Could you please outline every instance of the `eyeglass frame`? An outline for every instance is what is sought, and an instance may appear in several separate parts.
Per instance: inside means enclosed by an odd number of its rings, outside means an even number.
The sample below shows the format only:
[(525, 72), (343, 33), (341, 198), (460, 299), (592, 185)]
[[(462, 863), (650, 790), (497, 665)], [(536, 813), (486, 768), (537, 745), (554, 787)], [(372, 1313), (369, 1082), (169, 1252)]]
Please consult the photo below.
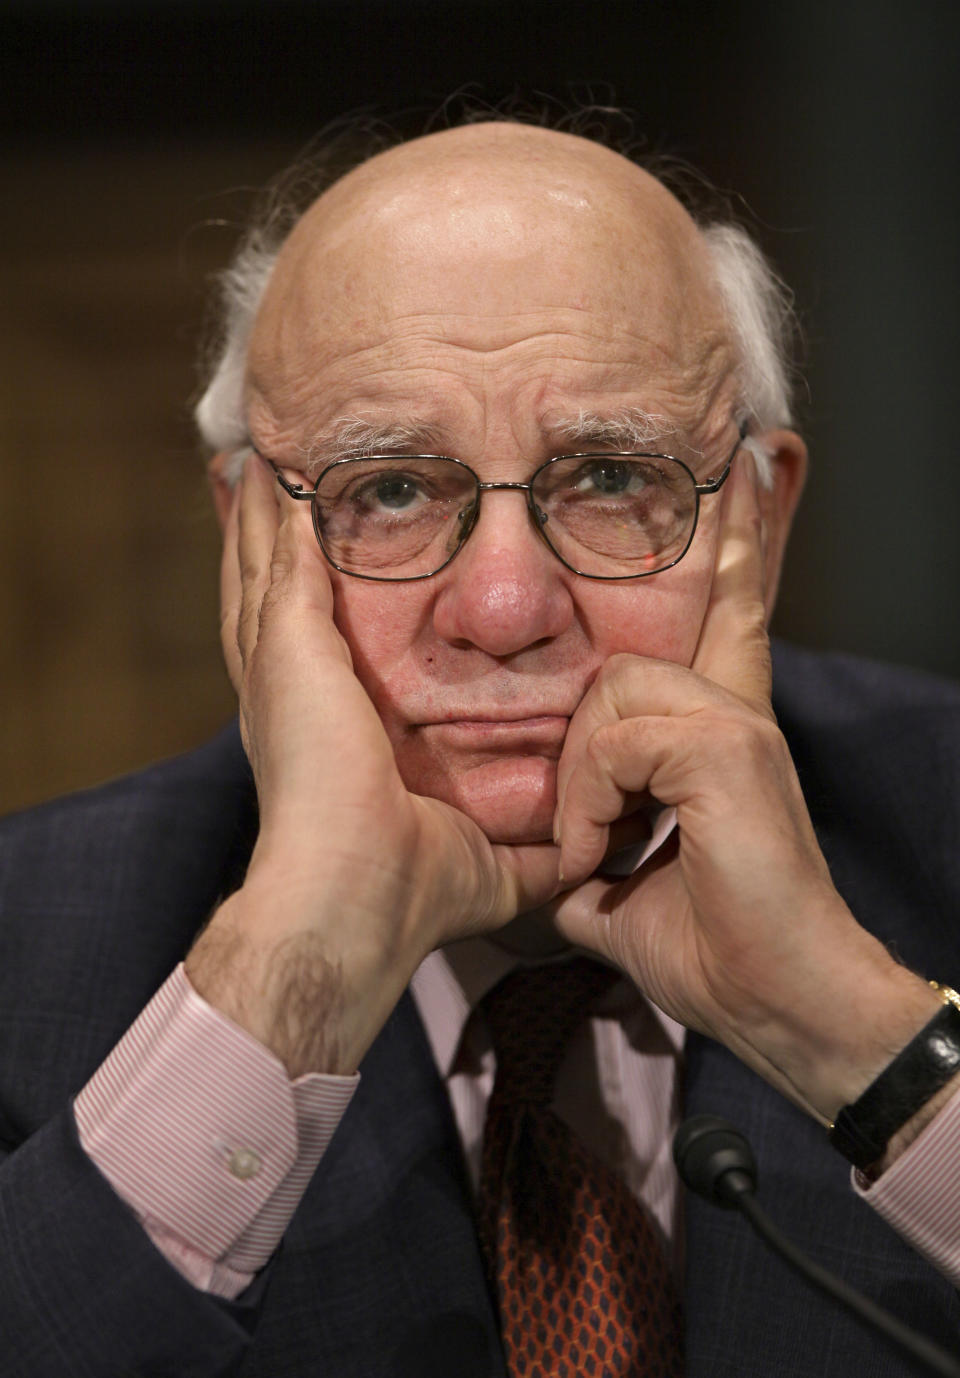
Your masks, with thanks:
[[(552, 555), (566, 568), (580, 577), (607, 582), (641, 578), (664, 572), (679, 563), (690, 549), (698, 526), (701, 496), (709, 496), (719, 491), (728, 478), (733, 462), (748, 433), (750, 419), (744, 419), (740, 425), (737, 438), (719, 474), (699, 484), (689, 465), (675, 455), (651, 451), (581, 452), (552, 456), (534, 470), (528, 482), (483, 482), (468, 463), (453, 456), (434, 454), (373, 454), (340, 458), (325, 466), (310, 489), (299, 483), (291, 483), (282, 472), (280, 465), (254, 448), (254, 453), (272, 467), (282, 489), (294, 500), (310, 502), (313, 529), (323, 556), (334, 569), (347, 576), (375, 582), (414, 582), (433, 577), (447, 567), (465, 546), (479, 519), (482, 492), (497, 490), (525, 491), (527, 507), (533, 526)], [(570, 564), (554, 547), (547, 536), (532, 494), (532, 487), (537, 476), (551, 465), (563, 459), (610, 459), (625, 458), (668, 460), (680, 466), (691, 478), (696, 501), (689, 536), (682, 550), (667, 564), (657, 568), (624, 575), (604, 575), (587, 573)], [(342, 465), (383, 459), (408, 460), (442, 460), (458, 465), (469, 473), (475, 482), (477, 495), (472, 517), (454, 550), (440, 566), (426, 574), (391, 576), (366, 574), (345, 568), (336, 562), (326, 549), (318, 526), (316, 497), (323, 478), (334, 469)]]

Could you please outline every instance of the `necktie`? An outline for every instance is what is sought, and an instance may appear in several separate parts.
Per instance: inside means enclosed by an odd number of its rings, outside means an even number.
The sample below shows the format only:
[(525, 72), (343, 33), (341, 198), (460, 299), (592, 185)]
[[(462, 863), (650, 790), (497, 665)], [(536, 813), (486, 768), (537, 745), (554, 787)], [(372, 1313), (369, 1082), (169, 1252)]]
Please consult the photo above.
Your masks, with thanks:
[(550, 1108), (555, 1077), (566, 1042), (591, 1005), (617, 975), (597, 963), (578, 958), (566, 964), (514, 970), (485, 997), (480, 1007), (488, 1022), (497, 1059), (496, 1075), (485, 1126), (479, 1197), (479, 1233), (489, 1277), (497, 1296), (508, 1371), (512, 1378), (677, 1378), (681, 1370), (680, 1313), (666, 1260), (648, 1216), (619, 1177), (590, 1152)]

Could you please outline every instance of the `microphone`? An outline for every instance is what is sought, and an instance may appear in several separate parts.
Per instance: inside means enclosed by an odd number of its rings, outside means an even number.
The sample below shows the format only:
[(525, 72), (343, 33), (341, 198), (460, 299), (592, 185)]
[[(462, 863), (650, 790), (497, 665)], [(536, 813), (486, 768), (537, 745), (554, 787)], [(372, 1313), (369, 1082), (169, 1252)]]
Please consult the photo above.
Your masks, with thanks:
[(941, 1378), (960, 1378), (960, 1362), (934, 1341), (922, 1336), (803, 1253), (775, 1226), (753, 1197), (757, 1179), (756, 1163), (748, 1141), (735, 1127), (718, 1116), (700, 1115), (688, 1119), (678, 1128), (673, 1141), (673, 1159), (682, 1181), (691, 1191), (721, 1207), (741, 1210), (759, 1236), (802, 1276), (876, 1329)]

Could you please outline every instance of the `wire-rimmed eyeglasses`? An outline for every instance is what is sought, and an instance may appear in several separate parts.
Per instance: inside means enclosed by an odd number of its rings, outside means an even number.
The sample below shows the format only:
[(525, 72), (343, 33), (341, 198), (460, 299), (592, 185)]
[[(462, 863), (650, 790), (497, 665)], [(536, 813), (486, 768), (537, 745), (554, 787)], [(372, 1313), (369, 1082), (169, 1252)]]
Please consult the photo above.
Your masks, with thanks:
[(431, 577), (450, 563), (464, 545), (478, 521), (482, 493), (500, 489), (524, 492), (533, 525), (553, 554), (572, 572), (593, 579), (616, 580), (643, 577), (672, 567), (687, 553), (696, 530), (701, 497), (717, 493), (724, 483), (748, 429), (745, 421), (718, 475), (699, 484), (688, 464), (672, 455), (650, 452), (569, 454), (551, 458), (535, 470), (528, 482), (483, 482), (465, 462), (443, 455), (376, 454), (333, 461), (322, 470), (312, 489), (289, 481), (274, 460), (268, 460), (289, 497), (311, 503), (314, 529), (323, 555), (336, 570), (354, 577), (380, 581), (410, 581)]

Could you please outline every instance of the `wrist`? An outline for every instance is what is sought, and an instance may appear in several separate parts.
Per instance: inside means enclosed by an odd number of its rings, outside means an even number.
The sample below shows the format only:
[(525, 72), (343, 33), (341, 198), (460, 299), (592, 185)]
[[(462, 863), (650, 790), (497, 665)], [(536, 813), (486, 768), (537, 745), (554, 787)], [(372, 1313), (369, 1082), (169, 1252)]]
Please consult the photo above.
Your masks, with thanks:
[(266, 1046), (284, 1065), (291, 1079), (312, 1072), (352, 1075), (391, 1012), (420, 960), (420, 953), (401, 953), (398, 942), (378, 942), (365, 929), (361, 915), (339, 906), (318, 906), (314, 895), (311, 903), (298, 885), (283, 887), (279, 893), (255, 881), (238, 891), (218, 909), (186, 958), (185, 971), (198, 994)]
[(880, 943), (858, 928), (853, 931), (854, 948), (835, 945), (829, 968), (817, 970), (809, 981), (794, 980), (793, 986), (785, 989), (781, 1005), (748, 1028), (738, 1030), (736, 1041), (728, 1040), (734, 1052), (828, 1129), (844, 1105), (851, 1105), (940, 1009), (940, 998), (922, 978), (892, 960)]
[(830, 1008), (824, 1008), (822, 1027), (814, 1045), (819, 1055), (803, 1064), (801, 1085), (810, 1103), (826, 1123), (833, 1124), (843, 1107), (853, 1104), (925, 1026), (941, 1006), (939, 998), (923, 978), (891, 961), (888, 970), (868, 972), (862, 980), (858, 980), (846, 1000), (839, 994)]
[(929, 983), (939, 1000), (936, 1012), (866, 1088), (856, 1101), (843, 1106), (830, 1132), (831, 1144), (860, 1170), (883, 1170), (910, 1144), (937, 1113), (960, 1070), (960, 997), (953, 989)]

